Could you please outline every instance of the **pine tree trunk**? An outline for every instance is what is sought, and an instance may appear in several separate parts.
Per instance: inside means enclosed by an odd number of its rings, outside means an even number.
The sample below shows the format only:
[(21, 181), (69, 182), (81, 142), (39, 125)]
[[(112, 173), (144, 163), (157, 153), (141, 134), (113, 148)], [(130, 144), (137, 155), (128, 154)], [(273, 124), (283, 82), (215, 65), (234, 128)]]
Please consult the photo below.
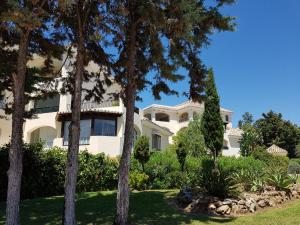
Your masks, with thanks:
[(134, 127), (134, 119), (135, 97), (135, 89), (131, 88), (133, 93), (128, 97), (126, 107), (126, 112), (125, 133), (124, 142), (122, 156), (120, 161), (119, 172), (118, 184), (117, 205), (117, 214), (115, 219), (114, 224), (119, 225), (125, 225), (129, 224), (128, 222), (129, 200), (130, 191), (129, 186), (129, 181), (130, 161), (132, 146)]
[(80, 124), (81, 102), (82, 80), (84, 65), (84, 43), (82, 35), (79, 39), (77, 48), (76, 67), (76, 71), (74, 83), (74, 89), (72, 95), (71, 109), (72, 111), (72, 118), (71, 123), (69, 129), (69, 138), (66, 171), (65, 185), (64, 206), (64, 212), (63, 225), (76, 225), (75, 204), (75, 199), (77, 179), (78, 167), (78, 159), (80, 136)]
[(25, 85), (26, 71), (26, 67), (28, 50), (29, 36), (28, 32), (21, 35), (20, 39), (19, 52), (17, 66), (18, 66), (16, 74), (13, 74), (13, 94), (14, 100), (13, 104), (12, 121), (12, 125), (11, 144), (9, 152), (9, 158), (10, 166), (8, 172), (7, 206), (6, 207), (6, 225), (20, 225), (19, 205), (20, 201), (21, 181), (23, 165), (22, 164), (22, 157), (23, 119), (25, 108), (25, 97), (24, 93)]
[(117, 202), (117, 214), (114, 221), (114, 225), (125, 225), (129, 224), (128, 220), (129, 202), (129, 194), (130, 196), (129, 182), (130, 160), (133, 141), (134, 127), (134, 114), (136, 95), (135, 73), (136, 55), (136, 22), (131, 16), (130, 20), (128, 24), (128, 28), (130, 29), (129, 38), (129, 54), (127, 70), (127, 81), (128, 81), (125, 94), (126, 94), (125, 104), (126, 108), (125, 133), (123, 148), (119, 169), (118, 185)]

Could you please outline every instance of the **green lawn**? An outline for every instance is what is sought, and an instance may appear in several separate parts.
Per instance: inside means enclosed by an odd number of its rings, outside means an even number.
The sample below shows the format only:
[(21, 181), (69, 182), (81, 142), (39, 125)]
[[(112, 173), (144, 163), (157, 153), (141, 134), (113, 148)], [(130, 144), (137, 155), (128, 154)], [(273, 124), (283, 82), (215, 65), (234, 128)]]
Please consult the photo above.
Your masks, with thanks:
[[(202, 216), (192, 216), (181, 213), (169, 206), (166, 199), (175, 195), (175, 191), (145, 191), (131, 194), (131, 205), (130, 216), (133, 224), (166, 225), (182, 225), (186, 224), (199, 225), (214, 224), (245, 225), (292, 225), (299, 224), (300, 218), (300, 201), (291, 202), (280, 208), (274, 209), (270, 209), (251, 215), (238, 218), (229, 218)], [(78, 224), (111, 224), (115, 211), (115, 204), (116, 192), (93, 192), (78, 196), (77, 213)], [(63, 200), (62, 196), (49, 198), (29, 200), (23, 201), (21, 207), (21, 219), (23, 225), (45, 225), (60, 224), (61, 211)], [(4, 224), (4, 219), (5, 207), (4, 203), (0, 203), (0, 225)]]

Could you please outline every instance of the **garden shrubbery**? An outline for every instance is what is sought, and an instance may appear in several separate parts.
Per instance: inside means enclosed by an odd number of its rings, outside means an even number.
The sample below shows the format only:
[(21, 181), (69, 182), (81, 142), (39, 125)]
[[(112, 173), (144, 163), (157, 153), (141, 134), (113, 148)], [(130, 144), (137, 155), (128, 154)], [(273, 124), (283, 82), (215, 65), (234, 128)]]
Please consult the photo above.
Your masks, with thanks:
[[(237, 193), (237, 190), (244, 191), (260, 191), (265, 184), (273, 184), (279, 188), (286, 184), (288, 177), (279, 174), (287, 174), (287, 171), (292, 174), (300, 172), (300, 166), (297, 160), (291, 160), (290, 164), (286, 157), (273, 156), (262, 149), (255, 149), (250, 157), (218, 157), (218, 174), (213, 171), (213, 163), (209, 156), (201, 156), (195, 157), (190, 154), (187, 154), (183, 170), (177, 158), (176, 149), (171, 145), (167, 150), (151, 152), (149, 157), (144, 162), (144, 171), (140, 162), (132, 156), (131, 165), (130, 180), (131, 188), (139, 190), (148, 189), (163, 189), (180, 188), (184, 186), (196, 187), (197, 186), (211, 194), (218, 196), (229, 196)], [(23, 149), (23, 165), (24, 169), (23, 173), (21, 194), (22, 198), (29, 198), (49, 196), (63, 194), (64, 190), (65, 169), (66, 157), (66, 150), (59, 148), (43, 149), (41, 144), (24, 144)], [(102, 154), (93, 155), (85, 151), (81, 151), (79, 157), (79, 169), (77, 187), (78, 192), (105, 190), (117, 189), (117, 181), (119, 161), (117, 158), (109, 158)], [(0, 200), (6, 199), (7, 186), (8, 154), (9, 145), (0, 149)]]
[[(21, 196), (23, 198), (30, 198), (60, 195), (64, 193), (65, 167), (67, 150), (59, 148), (53, 148), (44, 150), (41, 143), (36, 144), (23, 144), (23, 170)], [(102, 190), (115, 189), (117, 185), (118, 160), (108, 158), (103, 154), (92, 155), (86, 151), (82, 151), (79, 156), (79, 160), (80, 164), (79, 168), (77, 188), (78, 192)], [(8, 156), (8, 152), (9, 146), (0, 148), (0, 200), (6, 200), (7, 184), (7, 171), (9, 167)]]

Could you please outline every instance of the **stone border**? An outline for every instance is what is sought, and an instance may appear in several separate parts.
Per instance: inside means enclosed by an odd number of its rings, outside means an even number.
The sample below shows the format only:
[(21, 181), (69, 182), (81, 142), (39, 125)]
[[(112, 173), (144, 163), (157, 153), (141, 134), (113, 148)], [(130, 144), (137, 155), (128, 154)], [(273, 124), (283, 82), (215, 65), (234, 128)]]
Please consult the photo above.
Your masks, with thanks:
[(190, 188), (185, 188), (180, 191), (176, 198), (176, 202), (177, 206), (185, 212), (195, 214), (200, 214), (230, 216), (234, 216), (243, 215), (251, 213), (270, 207), (274, 207), (280, 205), (285, 202), (300, 198), (300, 184), (294, 184), (290, 189), (283, 191), (279, 191), (272, 187), (268, 187), (261, 193), (245, 193), (241, 194), (238, 198), (232, 198), (220, 199), (216, 197), (210, 196), (194, 191)]

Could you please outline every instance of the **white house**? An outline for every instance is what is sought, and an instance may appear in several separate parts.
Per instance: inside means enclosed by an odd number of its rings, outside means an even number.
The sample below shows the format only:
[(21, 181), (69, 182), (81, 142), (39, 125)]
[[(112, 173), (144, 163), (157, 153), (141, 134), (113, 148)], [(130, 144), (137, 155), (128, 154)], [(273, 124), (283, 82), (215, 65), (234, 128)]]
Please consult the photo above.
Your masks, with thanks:
[[(121, 154), (124, 137), (124, 130), (126, 110), (121, 100), (111, 100), (109, 93), (116, 93), (119, 89), (118, 85), (114, 84), (106, 89), (106, 94), (102, 102), (98, 103), (91, 101), (82, 101), (80, 145), (81, 150), (86, 149), (92, 153), (98, 153), (103, 152), (110, 156), (116, 156)], [(203, 112), (204, 108), (203, 104), (195, 103), (188, 101), (178, 105), (170, 106), (153, 104), (143, 109), (136, 109), (134, 117), (135, 137), (142, 135), (148, 136), (150, 140), (150, 148), (158, 150), (164, 150), (172, 141), (172, 137), (180, 129), (187, 126), (189, 121), (193, 119), (193, 115)], [(24, 141), (28, 143), (33, 143), (41, 140), (45, 143), (45, 147), (49, 147), (56, 146), (66, 148), (68, 144), (68, 127), (71, 117), (71, 97), (68, 93), (67, 95), (60, 95), (42, 100), (32, 101), (25, 107), (28, 109), (34, 109), (36, 113), (36, 118), (28, 119), (24, 122)], [(221, 114), (224, 122), (225, 130), (223, 155), (239, 155), (239, 140), (241, 136), (241, 131), (237, 129), (232, 128), (232, 111), (221, 108)], [(4, 103), (0, 103), (0, 146), (9, 142), (11, 133), (11, 121), (9, 116), (7, 119), (1, 118), (4, 114), (2, 108)], [(93, 82), (82, 84), (86, 88), (92, 88)], [(62, 73), (67, 74), (67, 68), (63, 67)]]

